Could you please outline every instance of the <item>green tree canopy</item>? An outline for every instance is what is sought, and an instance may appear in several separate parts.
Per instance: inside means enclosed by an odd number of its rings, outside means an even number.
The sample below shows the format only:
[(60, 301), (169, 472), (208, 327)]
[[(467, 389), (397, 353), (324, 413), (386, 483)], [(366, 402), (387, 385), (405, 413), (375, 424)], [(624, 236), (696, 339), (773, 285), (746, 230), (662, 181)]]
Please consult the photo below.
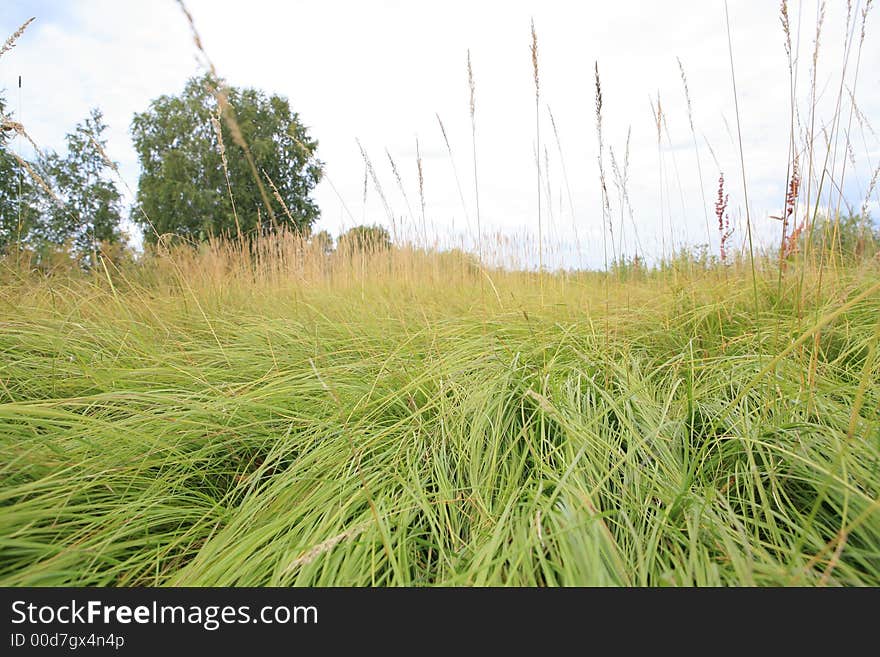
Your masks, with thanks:
[[(880, 242), (880, 226), (875, 225), (868, 213), (864, 215), (851, 211), (831, 216), (823, 213), (816, 217), (811, 249), (823, 248), (829, 255), (833, 253), (846, 259), (858, 259), (865, 256), (873, 257)], [(798, 234), (798, 248), (804, 253), (809, 233), (809, 225)]]
[(375, 225), (360, 225), (351, 228), (340, 236), (338, 241), (340, 250), (361, 251), (374, 251), (383, 250), (391, 248), (391, 238), (387, 229), (381, 226)]
[(67, 149), (64, 155), (48, 151), (36, 153), (36, 159), (27, 164), (14, 153), (12, 137), (18, 130), (17, 125), (6, 113), (5, 104), (0, 96), (0, 113), (4, 126), (0, 133), (0, 252), (7, 253), (14, 248), (28, 250), (38, 265), (50, 252), (61, 249), (75, 254), (84, 262), (104, 244), (121, 242), (122, 201), (119, 192), (108, 172), (103, 134), (106, 129), (101, 112), (96, 109), (66, 137)]
[(43, 239), (50, 244), (70, 244), (77, 253), (84, 257), (100, 250), (102, 244), (112, 244), (121, 241), (122, 198), (109, 169), (116, 166), (106, 159), (106, 139), (102, 136), (106, 129), (102, 113), (94, 108), (88, 117), (66, 136), (67, 151), (64, 156), (49, 152), (40, 158), (39, 168), (55, 193), (55, 198), (45, 199), (39, 231)]
[(311, 243), (317, 246), (321, 252), (327, 255), (331, 254), (334, 250), (334, 243), (332, 235), (326, 230), (322, 230), (316, 233), (312, 233), (310, 239)]
[[(285, 98), (249, 88), (225, 88), (229, 108), (219, 122), (222, 146), (216, 132), (218, 112), (217, 100), (213, 92), (219, 85), (208, 76), (190, 79), (179, 96), (164, 95), (154, 100), (147, 111), (134, 115), (132, 133), (142, 170), (137, 194), (139, 206), (132, 218), (143, 226), (146, 241), (155, 241), (160, 234), (172, 233), (193, 239), (203, 239), (212, 234), (237, 234), (236, 215), (242, 232), (251, 233), (260, 225), (264, 231), (272, 229), (261, 191), (245, 152), (230, 130), (237, 127), (250, 152), (278, 224), (306, 232), (320, 213), (310, 194), (321, 177), (321, 164), (316, 158), (317, 142), (312, 139)], [(221, 149), (225, 149), (228, 186)], [(234, 117), (234, 125), (230, 125), (230, 114)]]

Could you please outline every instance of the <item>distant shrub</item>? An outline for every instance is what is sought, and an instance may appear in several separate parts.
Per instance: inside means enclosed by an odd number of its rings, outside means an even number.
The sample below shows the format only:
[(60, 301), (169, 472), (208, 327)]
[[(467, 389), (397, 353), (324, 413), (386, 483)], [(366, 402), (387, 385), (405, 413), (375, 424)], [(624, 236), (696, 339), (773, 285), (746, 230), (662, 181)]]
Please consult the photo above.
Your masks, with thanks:
[(390, 249), (392, 245), (390, 234), (386, 228), (376, 225), (369, 226), (365, 225), (360, 225), (352, 228), (339, 236), (339, 250), (352, 252), (357, 251), (367, 251), (372, 252), (386, 250)]

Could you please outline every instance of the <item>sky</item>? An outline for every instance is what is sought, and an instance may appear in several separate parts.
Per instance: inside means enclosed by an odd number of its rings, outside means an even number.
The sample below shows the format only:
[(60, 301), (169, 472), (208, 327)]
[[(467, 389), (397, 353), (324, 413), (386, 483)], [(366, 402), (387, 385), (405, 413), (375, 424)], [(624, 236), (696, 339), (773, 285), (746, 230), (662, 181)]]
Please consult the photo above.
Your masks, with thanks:
[[(539, 222), (546, 266), (602, 266), (607, 254), (657, 256), (673, 246), (704, 244), (717, 254), (719, 237), (714, 210), (719, 174), (723, 172), (736, 245), (746, 238), (746, 207), (755, 241), (766, 245), (779, 237), (780, 224), (768, 215), (780, 215), (785, 196), (790, 121), (789, 80), (778, 1), (729, 0), (729, 17), (736, 89), (734, 97), (724, 0), (665, 0), (661, 2), (457, 1), (248, 1), (191, 0), (187, 3), (211, 60), (227, 82), (285, 96), (315, 139), (327, 174), (314, 193), (322, 214), (316, 227), (337, 234), (358, 222), (391, 225), (371, 179), (364, 196), (365, 165), (356, 140), (365, 146), (402, 237), (421, 233), (415, 139), (423, 159), (424, 191), (429, 241), (475, 248), (478, 190), (483, 253), (504, 253), (521, 263), (535, 263)], [(160, 95), (180, 93), (187, 79), (203, 71), (185, 18), (175, 0), (4, 0), (0, 28), (3, 40), (31, 15), (37, 18), (11, 51), (0, 59), (0, 90), (39, 146), (64, 151), (64, 136), (96, 106), (109, 124), (107, 149), (130, 188), (136, 189), (139, 168), (129, 132), (132, 117)], [(845, 166), (844, 199), (859, 210), (880, 157), (880, 48), (876, 10), (868, 14), (857, 78), (856, 57), (863, 1), (853, 0), (855, 32), (845, 80), (868, 124), (858, 121), (847, 99), (838, 110), (841, 141), (832, 142), (827, 166), (838, 173)], [(821, 127), (834, 125), (846, 37), (846, 0), (827, 1), (818, 54), (815, 150), (823, 159), (827, 150)], [(797, 58), (797, 103), (802, 127), (809, 124), (810, 82), (819, 2), (793, 0), (789, 9)], [(603, 217), (595, 104), (595, 65), (602, 85), (603, 160), (611, 217)], [(622, 165), (630, 132), (627, 190), (632, 216), (620, 200), (609, 153)], [(469, 108), (468, 51), (475, 80), (476, 184)], [(531, 51), (530, 20), (537, 32), (540, 91), (537, 118)], [(678, 58), (687, 76), (694, 127), (691, 132)], [(659, 149), (654, 113), (659, 96), (665, 119)], [(391, 171), (388, 153), (401, 171), (402, 191)], [(452, 151), (450, 158), (436, 116), (446, 128)], [(879, 215), (876, 190), (867, 206)], [(540, 184), (535, 154), (540, 142)], [(548, 109), (552, 111), (559, 138), (555, 137)]]

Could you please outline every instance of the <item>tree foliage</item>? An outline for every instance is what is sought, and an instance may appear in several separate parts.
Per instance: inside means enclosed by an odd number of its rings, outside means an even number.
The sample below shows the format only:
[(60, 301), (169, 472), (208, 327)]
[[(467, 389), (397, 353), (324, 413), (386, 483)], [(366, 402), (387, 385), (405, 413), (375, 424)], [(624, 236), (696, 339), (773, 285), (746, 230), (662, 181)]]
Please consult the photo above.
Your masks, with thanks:
[(105, 245), (121, 242), (122, 199), (114, 181), (108, 174), (108, 164), (104, 155), (106, 142), (102, 135), (106, 129), (101, 112), (96, 109), (66, 137), (67, 147), (64, 155), (49, 151), (38, 152), (34, 161), (24, 164), (24, 159), (13, 151), (14, 122), (7, 116), (4, 102), (0, 97), (0, 114), (4, 119), (4, 130), (0, 131), (0, 252), (26, 251), (37, 266), (60, 250), (68, 251), (83, 263)]
[[(10, 126), (0, 131), (0, 254), (9, 252), (13, 246), (25, 243), (37, 222), (38, 216), (34, 206), (35, 191), (31, 180), (15, 156), (13, 148), (13, 139), (14, 131)], [(0, 120), (6, 119), (11, 121), (13, 117), (9, 116), (4, 98), (0, 94)]]
[(381, 226), (375, 225), (360, 225), (351, 228), (340, 236), (338, 242), (340, 250), (359, 251), (373, 251), (390, 249), (392, 244), (390, 235), (387, 229)]
[(795, 232), (795, 244), (787, 246), (789, 254), (807, 252), (807, 242), (810, 242), (809, 252), (823, 251), (823, 257), (836, 257), (851, 261), (856, 261), (868, 257), (874, 257), (880, 245), (880, 228), (868, 214), (863, 215), (850, 211), (831, 216), (823, 213), (816, 216), (811, 236), (810, 227), (806, 221)]
[(66, 136), (67, 151), (63, 156), (56, 153), (48, 153), (40, 158), (39, 168), (55, 193), (55, 198), (44, 198), (43, 219), (38, 231), (46, 242), (57, 245), (70, 244), (75, 251), (85, 257), (100, 250), (102, 244), (113, 244), (121, 241), (122, 197), (111, 175), (111, 163), (105, 159), (106, 141), (102, 134), (107, 130), (100, 110), (93, 109), (88, 117)]
[[(309, 195), (321, 176), (321, 164), (315, 157), (317, 145), (285, 98), (249, 88), (224, 88), (230, 106), (219, 121), (222, 145), (216, 131), (218, 108), (213, 90), (220, 86), (208, 76), (190, 79), (181, 94), (176, 96), (164, 95), (154, 100), (146, 111), (134, 115), (132, 133), (142, 170), (138, 190), (139, 208), (132, 217), (144, 227), (145, 240), (155, 241), (160, 234), (172, 233), (192, 239), (203, 239), (212, 234), (250, 233), (261, 227), (264, 232), (272, 229), (261, 192), (245, 153), (233, 131), (238, 130), (250, 152), (279, 225), (305, 232), (318, 217), (318, 208)], [(286, 206), (286, 210), (274, 195), (273, 186)], [(227, 161), (224, 171), (223, 150)]]

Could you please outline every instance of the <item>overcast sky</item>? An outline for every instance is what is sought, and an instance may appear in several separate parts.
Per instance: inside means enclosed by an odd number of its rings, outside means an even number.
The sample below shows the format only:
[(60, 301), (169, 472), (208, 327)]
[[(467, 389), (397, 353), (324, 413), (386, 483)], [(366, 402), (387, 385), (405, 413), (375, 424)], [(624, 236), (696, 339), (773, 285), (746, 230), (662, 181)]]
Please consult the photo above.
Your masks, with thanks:
[[(538, 40), (541, 92), (540, 112), (543, 222), (545, 239), (556, 244), (547, 261), (598, 265), (603, 261), (602, 229), (593, 69), (597, 60), (602, 81), (606, 172), (616, 243), (632, 256), (637, 235), (644, 252), (659, 254), (663, 241), (707, 242), (717, 252), (718, 235), (712, 207), (720, 168), (726, 176), (737, 240), (744, 237), (745, 210), (723, 0), (604, 2), (472, 2), (189, 0), (189, 8), (217, 70), (233, 85), (254, 87), (286, 96), (319, 143), (319, 155), (336, 190), (325, 179), (314, 192), (323, 214), (318, 226), (335, 234), (356, 222), (389, 224), (371, 180), (364, 205), (364, 163), (355, 139), (365, 146), (395, 215), (407, 226), (418, 226), (394, 178), (384, 149), (396, 160), (413, 215), (419, 213), (415, 142), (418, 136), (424, 164), (426, 212), (432, 232), (446, 240), (473, 230), (476, 217), (466, 57), (470, 48), (475, 80), (480, 213), (483, 232), (501, 232), (520, 245), (537, 231), (536, 134), (529, 24), (534, 17)], [(31, 15), (37, 19), (11, 52), (0, 58), (0, 84), (12, 109), (19, 113), (18, 74), (23, 78), (19, 117), (40, 146), (63, 150), (65, 134), (94, 107), (101, 108), (110, 127), (108, 150), (134, 189), (139, 171), (129, 134), (131, 118), (157, 96), (181, 91), (187, 78), (201, 72), (187, 23), (173, 0), (4, 0), (0, 26), (3, 40)], [(729, 8), (749, 202), (756, 236), (768, 241), (780, 228), (768, 215), (779, 213), (785, 194), (789, 123), (788, 79), (778, 1), (731, 0)], [(832, 123), (845, 41), (846, 0), (828, 0), (818, 64), (820, 108), (816, 123), (817, 145), (825, 156), (821, 125)], [(849, 130), (855, 167), (847, 153), (846, 197), (858, 210), (880, 156), (880, 142), (867, 126), (862, 127), (844, 104), (840, 124)], [(870, 13), (855, 94), (860, 109), (876, 131), (880, 127), (880, 24)], [(804, 122), (808, 108), (808, 79), (816, 27), (817, 1), (791, 2), (793, 39), (800, 44), (798, 98)], [(628, 189), (636, 221), (622, 220), (608, 152), (611, 147), (622, 165), (628, 128), (632, 128)], [(703, 177), (702, 191), (676, 56), (687, 72)], [(651, 105), (659, 93), (667, 125), (659, 155)], [(435, 112), (446, 125), (465, 201), (464, 209)], [(547, 116), (551, 107), (561, 137), (562, 159)], [(838, 173), (845, 157), (842, 141), (834, 160)], [(853, 83), (855, 48), (849, 62), (848, 86)], [(564, 162), (571, 193), (570, 203), (562, 168)], [(877, 194), (870, 205), (877, 216)], [(575, 225), (581, 254), (576, 255)], [(706, 206), (711, 226), (707, 239)]]

